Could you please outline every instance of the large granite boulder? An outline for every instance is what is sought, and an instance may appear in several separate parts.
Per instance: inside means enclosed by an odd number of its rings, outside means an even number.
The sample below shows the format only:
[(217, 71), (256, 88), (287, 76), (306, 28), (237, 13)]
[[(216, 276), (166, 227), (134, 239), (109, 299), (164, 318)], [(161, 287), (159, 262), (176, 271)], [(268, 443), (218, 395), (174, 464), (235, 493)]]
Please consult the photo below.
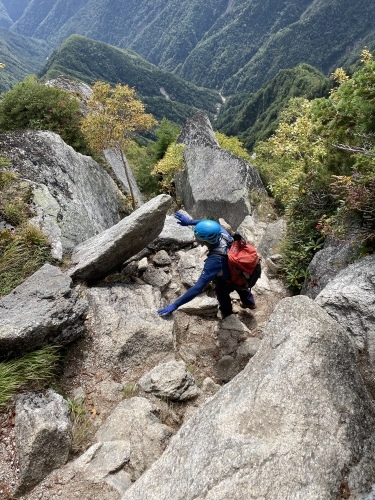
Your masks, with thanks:
[(178, 224), (174, 216), (167, 215), (163, 229), (159, 235), (149, 246), (149, 248), (156, 251), (160, 249), (176, 250), (183, 247), (191, 246), (195, 241), (194, 233), (191, 227), (187, 226), (182, 226)]
[(352, 338), (359, 350), (368, 352), (372, 364), (375, 368), (375, 253), (356, 261), (337, 274), (318, 295), (315, 300), (323, 308), (345, 329)]
[(357, 366), (356, 351), (350, 338), (337, 322), (308, 297), (300, 296), (282, 300), (276, 308), (267, 325), (263, 342), (244, 370), (199, 408), (172, 439), (166, 451), (123, 496), (122, 500), (160, 500), (168, 498), (179, 500), (205, 499), (212, 500), (255, 498), (270, 498), (283, 500), (287, 498), (337, 498), (349, 491), (356, 499), (361, 494), (369, 491), (375, 480), (375, 473), (372, 466), (375, 449), (375, 407), (366, 390)]
[(171, 360), (156, 366), (148, 372), (138, 381), (138, 385), (147, 393), (151, 393), (160, 398), (170, 401), (183, 401), (196, 398), (201, 393), (196, 384), (193, 376), (189, 371), (184, 361)]
[(64, 142), (58, 134), (46, 131), (33, 131), (29, 130), (0, 135), (0, 148), (2, 155), (10, 159), (10, 168), (31, 183), (32, 189), (36, 191), (34, 198), (36, 221), (49, 237), (56, 258), (61, 258), (64, 253), (68, 253), (79, 243), (99, 233), (120, 221), (120, 207), (119, 200), (123, 196), (113, 180), (103, 168), (90, 157), (78, 153)]
[(355, 241), (338, 241), (330, 237), (325, 240), (324, 248), (316, 253), (313, 258), (308, 267), (309, 278), (305, 280), (301, 292), (314, 300), (318, 295), (335, 276), (357, 258), (359, 246)]
[(272, 222), (267, 225), (262, 236), (257, 248), (259, 252), (263, 257), (268, 258), (274, 254), (279, 253), (282, 242), (286, 234), (286, 223), (284, 219), (279, 219), (276, 221)]
[(88, 306), (87, 302), (79, 296), (79, 291), (72, 287), (72, 280), (58, 268), (46, 263), (42, 268), (32, 275), (8, 295), (0, 299), (0, 357), (23, 354), (49, 343), (57, 345), (66, 345), (82, 335)]
[(157, 237), (163, 228), (167, 212), (171, 205), (172, 199), (169, 195), (159, 195), (143, 205), (117, 224), (82, 243), (75, 248), (71, 258), (73, 265), (69, 271), (69, 275), (76, 279), (92, 282), (104, 277), (115, 269), (120, 267), (124, 262), (142, 250)]
[(54, 87), (79, 96), (87, 100), (92, 97), (92, 91), (91, 87), (82, 81), (74, 80), (65, 75), (59, 75), (58, 77), (51, 79), (47, 80), (44, 84), (48, 87)]
[(49, 389), (45, 394), (41, 393), (25, 393), (18, 396), (16, 404), (15, 430), (19, 460), (20, 473), (17, 488), (17, 495), (24, 493), (33, 487), (53, 470), (62, 466), (67, 462), (72, 441), (71, 430), (72, 426), (67, 402), (58, 394)]
[(252, 213), (253, 209), (250, 200), (250, 193), (255, 191), (267, 194), (258, 171), (249, 163), (230, 152), (220, 148), (213, 133), (211, 125), (208, 118), (203, 112), (199, 112), (188, 120), (178, 139), (179, 143), (185, 144), (184, 154), (185, 169), (176, 179), (176, 188), (186, 210), (196, 219), (205, 218), (211, 218), (217, 220), (222, 217), (234, 228), (238, 227), (244, 218)]
[(97, 440), (101, 442), (105, 442), (121, 440), (129, 442), (130, 453), (128, 469), (132, 476), (133, 481), (136, 479), (162, 454), (169, 439), (172, 434), (172, 430), (166, 425), (161, 423), (158, 417), (156, 408), (151, 402), (144, 398), (140, 397), (133, 397), (124, 400), (118, 404), (105, 423), (96, 433)]
[(96, 340), (98, 364), (104, 367), (114, 366), (117, 371), (128, 370), (138, 366), (144, 366), (145, 362), (155, 364), (160, 362), (170, 355), (173, 349), (173, 323), (165, 320), (157, 314), (157, 310), (161, 305), (160, 290), (149, 285), (130, 284), (107, 287), (91, 287), (86, 290), (85, 295), (89, 304), (90, 312), (86, 326), (89, 332)]

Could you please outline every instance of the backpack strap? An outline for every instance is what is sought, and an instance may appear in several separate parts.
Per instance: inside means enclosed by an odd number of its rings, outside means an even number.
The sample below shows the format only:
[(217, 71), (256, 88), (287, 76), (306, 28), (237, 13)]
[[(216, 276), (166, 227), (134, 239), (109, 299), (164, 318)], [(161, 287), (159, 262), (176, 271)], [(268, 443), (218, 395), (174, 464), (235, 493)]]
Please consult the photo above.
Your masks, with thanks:
[(233, 241), (233, 240), (230, 236), (225, 234), (226, 233), (221, 233), (221, 235), (218, 246), (214, 248), (209, 250), (208, 255), (214, 255), (227, 256), (228, 251)]

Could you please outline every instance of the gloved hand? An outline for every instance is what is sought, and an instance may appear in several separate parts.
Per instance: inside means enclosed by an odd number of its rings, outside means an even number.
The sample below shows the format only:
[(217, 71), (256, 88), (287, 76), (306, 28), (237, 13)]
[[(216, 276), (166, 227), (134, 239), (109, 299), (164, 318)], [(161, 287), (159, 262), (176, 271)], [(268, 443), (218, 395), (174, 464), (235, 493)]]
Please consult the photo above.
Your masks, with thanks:
[(191, 225), (192, 221), (192, 219), (191, 219), (182, 213), (180, 212), (175, 212), (174, 216), (177, 220), (177, 223), (182, 226), (186, 226)]
[(178, 308), (173, 304), (171, 304), (167, 306), (163, 308), (162, 308), (157, 311), (159, 315), (164, 316), (166, 316), (170, 314)]

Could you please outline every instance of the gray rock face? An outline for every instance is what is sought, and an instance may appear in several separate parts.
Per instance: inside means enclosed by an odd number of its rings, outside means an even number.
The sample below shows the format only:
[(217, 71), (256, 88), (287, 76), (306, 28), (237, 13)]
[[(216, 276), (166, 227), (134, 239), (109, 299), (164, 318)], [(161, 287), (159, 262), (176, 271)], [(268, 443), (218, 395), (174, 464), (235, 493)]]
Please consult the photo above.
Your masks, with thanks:
[(168, 287), (168, 286), (171, 281), (171, 275), (165, 272), (161, 269), (153, 267), (149, 267), (143, 274), (142, 278), (145, 282), (162, 290)]
[(67, 92), (80, 95), (86, 99), (90, 99), (92, 95), (92, 91), (91, 87), (83, 82), (73, 80), (68, 77), (64, 75), (61, 75), (56, 78), (45, 81), (45, 86), (59, 88)]
[(220, 354), (223, 355), (234, 355), (240, 344), (241, 343), (246, 340), (250, 333), (244, 324), (240, 321), (236, 315), (232, 314), (224, 319), (221, 323), (219, 323), (215, 329), (216, 339)]
[(167, 426), (161, 423), (156, 415), (156, 409), (147, 399), (139, 397), (134, 397), (122, 401), (115, 409), (102, 427), (97, 431), (96, 436), (99, 441), (104, 442), (121, 440), (129, 442), (130, 454), (129, 460), (130, 464), (129, 470), (131, 473), (133, 481), (139, 477), (144, 471), (148, 467), (161, 455), (172, 433), (171, 429)]
[(271, 223), (267, 226), (263, 235), (257, 248), (260, 254), (265, 257), (269, 257), (273, 254), (278, 253), (280, 244), (286, 232), (286, 224), (283, 219), (279, 219), (278, 221)]
[[(91, 498), (95, 498), (94, 492), (90, 492), (92, 484), (102, 484), (104, 481), (115, 488), (121, 493), (125, 492), (127, 488), (131, 486), (131, 476), (123, 469), (129, 464), (131, 456), (130, 451), (130, 441), (117, 440), (113, 441), (94, 443), (87, 451), (71, 464), (70, 468), (76, 473), (78, 473), (80, 483), (84, 479), (87, 483), (86, 490), (88, 495), (93, 494)], [(112, 498), (117, 498), (114, 491)], [(72, 498), (69, 495), (65, 498)]]
[(71, 424), (68, 406), (62, 397), (49, 389), (46, 394), (38, 393), (26, 393), (17, 397), (15, 426), (20, 465), (19, 483), (17, 489), (18, 495), (30, 489), (54, 469), (64, 465), (67, 461), (71, 443)]
[(86, 291), (86, 296), (90, 306), (91, 313), (88, 319), (87, 327), (98, 340), (98, 356), (102, 365), (107, 367), (113, 364), (117, 366), (123, 364), (126, 369), (136, 366), (142, 366), (144, 361), (157, 363), (165, 359), (170, 353), (173, 348), (173, 323), (160, 318), (156, 311), (160, 306), (160, 292), (149, 285), (127, 285), (109, 287), (91, 288)]
[(273, 498), (283, 500), (287, 498), (336, 498), (348, 477), (348, 486), (353, 496), (368, 491), (375, 479), (373, 469), (361, 467), (362, 475), (355, 470), (359, 462), (370, 463), (375, 451), (375, 411), (358, 370), (352, 341), (342, 328), (322, 309), (306, 296), (283, 299), (276, 308), (266, 328), (265, 337), (256, 354), (249, 362), (245, 369), (195, 412), (172, 439), (168, 448), (161, 457), (123, 496), (122, 500), (160, 500), (170, 498), (177, 500), (205, 499), (212, 500)]
[(375, 253), (355, 262), (336, 275), (320, 293), (315, 300), (322, 307), (348, 332), (360, 350), (368, 350), (370, 358), (372, 364), (375, 365)]
[(217, 370), (218, 378), (221, 382), (225, 383), (233, 378), (243, 369), (250, 357), (250, 353), (245, 347), (245, 343), (250, 333), (249, 329), (243, 324), (235, 314), (233, 314), (223, 319), (221, 323), (216, 326), (214, 331), (216, 344), (218, 351), (218, 355)]
[(108, 149), (104, 151), (105, 158), (111, 167), (114, 174), (123, 187), (124, 192), (133, 196), (136, 206), (139, 207), (143, 202), (143, 198), (136, 181), (132, 170), (130, 166), (124, 153), (122, 155), (117, 149)]
[(193, 232), (191, 228), (177, 224), (176, 220), (174, 216), (167, 216), (165, 220), (164, 226), (161, 232), (157, 238), (149, 245), (149, 248), (156, 250), (168, 248), (168, 249), (173, 250), (192, 245), (195, 240)]
[(208, 117), (204, 112), (199, 112), (189, 119), (188, 119), (179, 136), (176, 142), (183, 144), (187, 144), (192, 146), (196, 146), (213, 147), (211, 148), (219, 147), (219, 144), (217, 140)]
[(156, 253), (153, 257), (153, 263), (157, 266), (164, 267), (162, 266), (167, 266), (171, 264), (171, 259), (168, 253), (164, 250), (160, 250), (160, 251)]
[(46, 264), (9, 294), (0, 300), (0, 350), (2, 358), (12, 354), (23, 354), (48, 343), (60, 345), (68, 344), (82, 334), (84, 329), (84, 322), (88, 307), (87, 301), (79, 298), (77, 290), (72, 289), (72, 280), (62, 272), (59, 268)]
[[(91, 158), (78, 153), (64, 142), (56, 133), (44, 131), (24, 131), (0, 136), (0, 148), (3, 155), (10, 159), (12, 169), (19, 173), (25, 179), (44, 186), (45, 194), (39, 193), (36, 209), (39, 218), (42, 222), (44, 217), (48, 217), (51, 225), (51, 217), (55, 220), (61, 232), (60, 236), (56, 234), (51, 235), (51, 240), (59, 236), (61, 246), (64, 253), (68, 252), (74, 248), (77, 244), (117, 223), (120, 219), (118, 198), (121, 194), (114, 182), (101, 166)], [(52, 214), (49, 209), (51, 205), (51, 197), (57, 202), (58, 210), (54, 206)]]
[(31, 184), (33, 195), (33, 202), (35, 206), (36, 215), (31, 220), (35, 225), (41, 229), (44, 234), (48, 236), (48, 240), (51, 246), (51, 253), (52, 257), (58, 260), (62, 259), (64, 252), (62, 240), (62, 232), (58, 222), (60, 217), (60, 213), (61, 209), (58, 201), (54, 197), (49, 190), (48, 187), (42, 184), (34, 183)]
[(216, 298), (209, 297), (203, 294), (199, 295), (189, 302), (179, 307), (179, 310), (185, 313), (193, 315), (202, 316), (216, 316), (218, 309), (218, 302)]
[(265, 232), (267, 225), (266, 223), (258, 221), (256, 215), (254, 216), (246, 216), (238, 227), (234, 229), (245, 239), (247, 243), (249, 243), (258, 248)]
[(352, 242), (345, 242), (343, 243), (335, 241), (327, 237), (324, 248), (316, 253), (313, 258), (308, 267), (310, 277), (304, 284), (301, 293), (313, 299), (317, 297), (318, 295), (325, 287), (340, 271), (346, 267), (354, 260), (358, 245)]
[(158, 236), (164, 225), (166, 214), (171, 204), (172, 198), (167, 195), (159, 195), (143, 205), (128, 216), (112, 227), (78, 245), (74, 250), (72, 256), (73, 267), (69, 271), (69, 275), (76, 279), (84, 280), (88, 282), (94, 282), (105, 276), (118, 267), (128, 259), (142, 250)]
[(172, 360), (155, 367), (143, 376), (138, 382), (141, 388), (146, 392), (150, 392), (159, 397), (174, 401), (183, 401), (197, 397), (200, 393), (200, 389), (196, 386), (194, 378), (187, 369), (184, 361), (180, 361)]
[(189, 120), (177, 141), (186, 144), (184, 152), (185, 169), (176, 180), (176, 186), (186, 210), (196, 219), (205, 218), (211, 218), (217, 220), (222, 217), (233, 227), (237, 227), (247, 215), (253, 213), (249, 198), (251, 191), (266, 192), (257, 170), (246, 161), (225, 150), (218, 147), (217, 142), (212, 139), (213, 133), (211, 125), (207, 117), (203, 118), (201, 112)]
[(179, 256), (178, 270), (180, 277), (181, 281), (186, 287), (190, 287), (194, 285), (198, 279), (203, 269), (204, 261), (206, 256), (203, 246), (198, 247), (194, 248), (187, 251), (181, 251), (176, 254)]

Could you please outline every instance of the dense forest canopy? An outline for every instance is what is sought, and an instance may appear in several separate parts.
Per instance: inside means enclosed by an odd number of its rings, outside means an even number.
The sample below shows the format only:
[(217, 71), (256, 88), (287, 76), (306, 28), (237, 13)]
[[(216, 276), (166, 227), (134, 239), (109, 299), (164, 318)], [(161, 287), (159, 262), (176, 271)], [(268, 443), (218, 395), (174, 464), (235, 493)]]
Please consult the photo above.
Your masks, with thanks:
[(57, 47), (72, 34), (78, 34), (122, 48), (132, 49), (146, 60), (197, 85), (216, 89), (228, 96), (238, 92), (255, 92), (282, 69), (294, 67), (300, 63), (307, 63), (321, 71), (326, 76), (338, 66), (357, 60), (361, 50), (365, 45), (374, 50), (375, 3), (371, 0), (321, 0), (317, 2), (313, 0), (178, 0), (113, 0), (110, 4), (105, 0), (78, 0), (72, 3), (65, 0), (52, 0), (46, 3), (35, 0), (5, 0), (3, 4), (13, 22), (12, 26), (4, 25), (14, 33), (47, 42), (51, 50)]

